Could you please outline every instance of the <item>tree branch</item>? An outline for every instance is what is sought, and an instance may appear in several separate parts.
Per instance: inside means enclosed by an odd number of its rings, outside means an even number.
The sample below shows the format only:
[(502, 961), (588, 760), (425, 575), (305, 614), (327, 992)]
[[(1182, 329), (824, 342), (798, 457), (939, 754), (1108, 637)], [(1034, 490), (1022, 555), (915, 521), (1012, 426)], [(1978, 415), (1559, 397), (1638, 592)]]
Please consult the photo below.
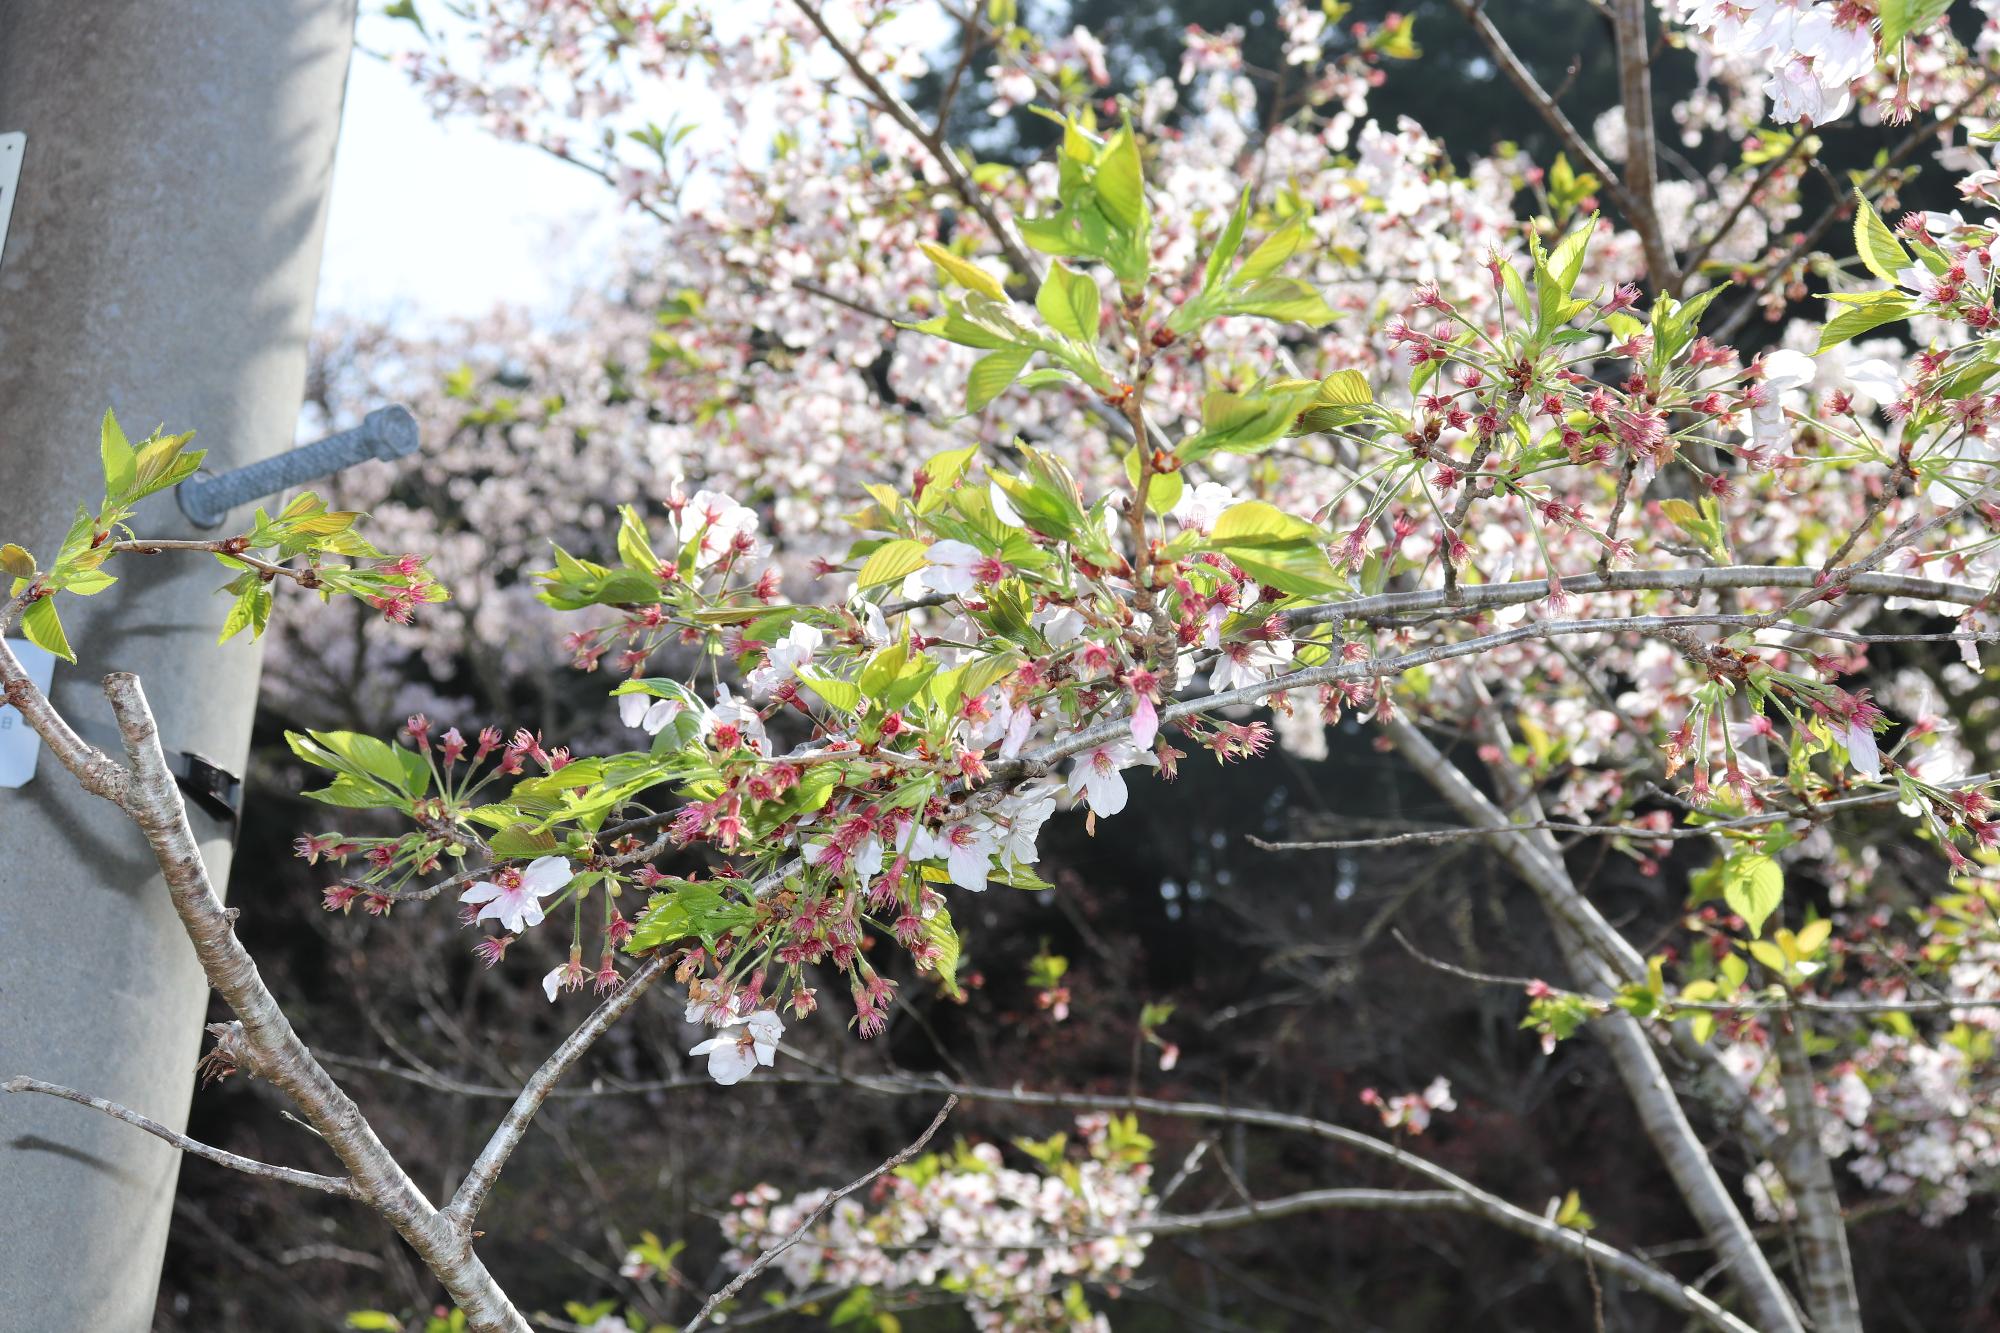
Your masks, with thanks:
[(1620, 92), (1626, 135), (1626, 187), (1631, 209), (1628, 219), (1640, 236), (1645, 253), (1650, 284), (1656, 293), (1673, 294), (1680, 290), (1681, 277), (1661, 228), (1654, 196), (1657, 179), (1656, 143), (1650, 74), (1651, 53), (1646, 34), (1647, 0), (1611, 0), (1610, 7), (1619, 70)]
[[(1556, 134), (1566, 150), (1603, 183), (1603, 189), (1631, 226), (1647, 236), (1651, 210), (1642, 208), (1626, 185), (1569, 119), (1512, 48), (1485, 13), (1485, 0), (1450, 0), (1453, 7), (1475, 31), (1506, 78)], [(1652, 248), (1656, 242), (1648, 239), (1649, 268)]]
[(1030, 253), (1011, 222), (1002, 216), (937, 130), (925, 125), (913, 108), (864, 66), (855, 53), (833, 33), (817, 7), (808, 0), (794, 0), (795, 4), (889, 116), (925, 146), (965, 203), (986, 223), (1014, 269), (1038, 288), (1042, 280), (1044, 268)]
[(0, 1085), (7, 1093), (39, 1093), (90, 1107), (152, 1135), (186, 1153), (251, 1175), (358, 1200), (363, 1197), (353, 1181), (258, 1161), (197, 1141), (123, 1105), (73, 1089), (20, 1075)]
[(1797, 1238), (1807, 1304), (1817, 1333), (1862, 1333), (1862, 1322), (1843, 1215), (1830, 1164), (1821, 1148), (1816, 1101), (1802, 1017), (1790, 1012), (1773, 1025), (1773, 1048), (1785, 1097), (1788, 1126), (1782, 1171), (1798, 1202)]
[(488, 1141), (439, 1217), (468, 1237), (478, 1211), (508, 1159), (526, 1133), (537, 1112), (563, 1078), (600, 1035), (622, 1016), (656, 981), (670, 971), (670, 963), (664, 953), (648, 958), (571, 1034), (531, 1076)]
[(426, 1263), (479, 1333), (530, 1333), (529, 1327), (459, 1232), (442, 1220), (374, 1132), (362, 1112), (311, 1054), (264, 982), (214, 890), (173, 777), (161, 750), (156, 724), (136, 676), (119, 672), (104, 679), (133, 775), (125, 807), (153, 849), (174, 906), (210, 984), (237, 1015), (247, 1069), (285, 1091), (347, 1167), (360, 1196), (391, 1223)]
[[(1593, 1030), (1605, 1043), (1642, 1124), (1719, 1259), (1730, 1269), (1764, 1333), (1804, 1333), (1789, 1295), (1758, 1246), (1667, 1080), (1652, 1040), (1636, 1020), (1623, 1012), (1607, 1016)], [(1555, 923), (1558, 937), (1586, 990), (1610, 991), (1643, 975), (1644, 961), (1573, 884), (1547, 833), (1497, 842), (1503, 858), (1525, 879)], [(1466, 819), (1493, 828), (1512, 821), (1414, 726), (1398, 719), (1386, 727), (1391, 742)]]
[(685, 1325), (683, 1333), (694, 1333), (724, 1301), (728, 1300), (768, 1267), (778, 1256), (802, 1239), (839, 1201), (911, 1159), (924, 1148), (959, 1102), (957, 1095), (950, 1095), (920, 1137), (861, 1177), (832, 1192), (781, 1242), (763, 1252), (742, 1272), (708, 1298), (692, 1320)]
[(1155, 1219), (1132, 1227), (1132, 1235), (1162, 1236), (1255, 1225), (1293, 1215), (1329, 1209), (1373, 1211), (1456, 1211), (1476, 1216), (1551, 1249), (1604, 1267), (1635, 1288), (1715, 1329), (1738, 1333), (1757, 1331), (1704, 1294), (1643, 1259), (1546, 1218), (1469, 1187), (1465, 1190), (1409, 1191), (1374, 1189), (1331, 1189), (1306, 1191), (1241, 1207)]

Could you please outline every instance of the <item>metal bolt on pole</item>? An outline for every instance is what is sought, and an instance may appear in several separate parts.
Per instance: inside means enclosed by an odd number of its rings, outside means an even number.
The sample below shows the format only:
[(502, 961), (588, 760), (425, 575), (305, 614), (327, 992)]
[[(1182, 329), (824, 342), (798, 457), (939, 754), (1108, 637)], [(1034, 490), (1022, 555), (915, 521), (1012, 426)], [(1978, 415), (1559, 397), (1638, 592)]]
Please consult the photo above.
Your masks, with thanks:
[(408, 456), (421, 446), (417, 422), (405, 406), (393, 405), (371, 411), (359, 426), (218, 475), (198, 474), (175, 489), (182, 514), (201, 528), (219, 527), (231, 510), (368, 460), (393, 460)]

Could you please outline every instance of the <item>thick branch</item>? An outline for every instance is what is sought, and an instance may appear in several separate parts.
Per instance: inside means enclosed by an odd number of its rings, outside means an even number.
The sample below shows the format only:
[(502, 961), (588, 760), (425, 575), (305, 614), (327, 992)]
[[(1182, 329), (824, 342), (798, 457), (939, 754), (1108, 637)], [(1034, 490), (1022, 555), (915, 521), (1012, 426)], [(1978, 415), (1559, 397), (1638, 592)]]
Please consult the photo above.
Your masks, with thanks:
[(1797, 1239), (1807, 1304), (1816, 1333), (1860, 1333), (1863, 1327), (1842, 1211), (1829, 1161), (1820, 1146), (1817, 1108), (1802, 1016), (1790, 1013), (1774, 1024), (1773, 1050), (1778, 1062), (1788, 1121), (1784, 1160), (1780, 1165), (1798, 1203)]
[(1620, 81), (1620, 92), (1626, 132), (1626, 187), (1632, 211), (1627, 216), (1640, 235), (1646, 256), (1650, 284), (1657, 293), (1677, 293), (1681, 280), (1660, 225), (1654, 195), (1658, 176), (1650, 74), (1651, 52), (1646, 33), (1647, 0), (1610, 0)]
[[(1454, 602), (1440, 589), (1390, 593), (1283, 612), (1286, 624), (1301, 625), (1349, 620), (1373, 621), (1443, 611), (1452, 615), (1540, 601), (1549, 597), (1550, 585), (1546, 579), (1464, 586)], [(1597, 592), (1671, 591), (1695, 594), (1719, 590), (1810, 588), (1820, 585), (1820, 571), (1802, 566), (1727, 566), (1662, 570), (1626, 570), (1563, 577), (1562, 591), (1572, 596)], [(1991, 597), (1990, 590), (1900, 575), (1869, 573), (1856, 575), (1845, 585), (1849, 592), (1976, 605)]]
[(480, 1333), (529, 1333), (529, 1327), (457, 1230), (442, 1220), (379, 1139), (357, 1106), (314, 1058), (264, 982), (216, 894), (161, 747), (155, 722), (136, 676), (121, 673), (106, 677), (105, 688), (118, 722), (132, 770), (131, 792), (125, 807), (153, 849), (174, 906), (210, 984), (238, 1016), (249, 1071), (285, 1091), (347, 1167), (360, 1196), (385, 1217), (414, 1248)]
[(130, 774), (107, 755), (83, 741), (35, 685), (3, 636), (10, 616), (0, 615), (0, 698), (20, 712), (25, 722), (85, 790), (123, 807), (129, 798), (131, 781)]
[(123, 1105), (62, 1086), (19, 1075), (0, 1085), (7, 1093), (39, 1093), (90, 1107), (153, 1135), (181, 1151), (254, 1176), (355, 1199), (363, 1197), (352, 1180), (344, 1177), (333, 1177), (258, 1161), (197, 1141)]
[[(1605, 192), (1629, 223), (1644, 235), (1657, 232), (1650, 207), (1644, 208), (1618, 176), (1554, 101), (1484, 12), (1484, 0), (1451, 0), (1453, 7), (1476, 32), (1502, 72), (1562, 142), (1565, 149), (1602, 182)], [(1647, 240), (1649, 263), (1655, 240)]]
[[(1729, 1268), (1765, 1333), (1803, 1333), (1797, 1312), (1720, 1178), (1666, 1078), (1653, 1042), (1636, 1020), (1622, 1013), (1608, 1017), (1593, 1030), (1605, 1043), (1642, 1124), (1674, 1178), (1678, 1191), (1721, 1261)], [(1610, 990), (1643, 974), (1643, 959), (1574, 885), (1545, 832), (1497, 842), (1502, 855), (1528, 883), (1556, 925), (1558, 937), (1585, 988)], [(1491, 827), (1511, 821), (1413, 725), (1397, 720), (1386, 729), (1397, 748), (1468, 821)]]

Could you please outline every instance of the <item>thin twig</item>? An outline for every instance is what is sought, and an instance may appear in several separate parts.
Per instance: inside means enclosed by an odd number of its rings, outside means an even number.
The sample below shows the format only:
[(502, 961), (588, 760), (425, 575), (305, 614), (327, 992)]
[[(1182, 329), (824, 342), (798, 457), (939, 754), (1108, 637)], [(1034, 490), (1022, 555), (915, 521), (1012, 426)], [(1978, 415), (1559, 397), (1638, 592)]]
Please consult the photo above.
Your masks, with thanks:
[(832, 1192), (781, 1242), (759, 1255), (743, 1272), (708, 1298), (695, 1317), (685, 1325), (683, 1333), (692, 1333), (701, 1326), (718, 1306), (732, 1297), (770, 1265), (781, 1254), (802, 1239), (840, 1200), (871, 1183), (876, 1179), (908, 1161), (922, 1151), (958, 1104), (959, 1098), (955, 1094), (950, 1096), (921, 1135), (910, 1144), (861, 1177)]
[(672, 969), (667, 955), (659, 954), (647, 959), (565, 1040), (531, 1076), (487, 1142), (441, 1216), (466, 1235), (470, 1232), (479, 1208), (543, 1103), (589, 1047), (659, 979)]
[(90, 1107), (157, 1137), (180, 1151), (253, 1176), (360, 1200), (363, 1196), (351, 1178), (329, 1176), (258, 1161), (197, 1141), (123, 1105), (70, 1088), (19, 1075), (0, 1085), (7, 1093), (39, 1093)]

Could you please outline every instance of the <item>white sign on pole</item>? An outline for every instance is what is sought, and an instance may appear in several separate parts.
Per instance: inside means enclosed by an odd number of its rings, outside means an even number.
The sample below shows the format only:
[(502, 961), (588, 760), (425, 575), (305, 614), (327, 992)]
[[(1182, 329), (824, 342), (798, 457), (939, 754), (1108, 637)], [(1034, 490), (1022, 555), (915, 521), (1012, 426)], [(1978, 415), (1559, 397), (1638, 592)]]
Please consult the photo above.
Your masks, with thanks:
[[(20, 788), (33, 778), (41, 745), (40, 737), (28, 726), (17, 709), (0, 704), (0, 789)], [(24, 640), (7, 639), (7, 646), (14, 653), (37, 688), (46, 694), (50, 684), (55, 657), (47, 651)]]
[(0, 133), (0, 257), (4, 257), (5, 243), (24, 155), (26, 136), (23, 132)]

